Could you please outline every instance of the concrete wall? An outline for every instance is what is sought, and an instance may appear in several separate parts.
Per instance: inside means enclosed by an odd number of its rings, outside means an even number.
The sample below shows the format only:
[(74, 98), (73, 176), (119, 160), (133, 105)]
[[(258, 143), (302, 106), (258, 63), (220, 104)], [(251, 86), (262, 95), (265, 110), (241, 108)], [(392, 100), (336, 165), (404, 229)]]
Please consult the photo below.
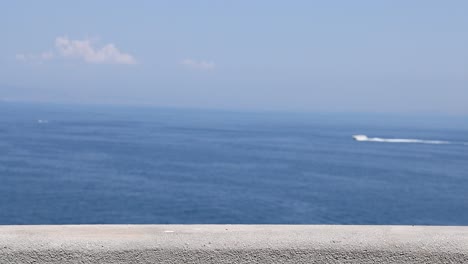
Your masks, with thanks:
[(333, 226), (311, 225), (110, 225), (58, 226), (0, 226), (0, 263), (227, 263), (468, 263), (468, 227), (394, 226)]

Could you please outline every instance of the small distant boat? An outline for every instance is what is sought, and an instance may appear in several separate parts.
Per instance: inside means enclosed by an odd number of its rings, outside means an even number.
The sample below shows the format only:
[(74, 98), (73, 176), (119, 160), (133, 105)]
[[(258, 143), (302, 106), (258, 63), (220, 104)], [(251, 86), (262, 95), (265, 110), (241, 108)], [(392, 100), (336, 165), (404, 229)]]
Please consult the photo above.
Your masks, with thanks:
[(41, 124), (46, 124), (50, 121), (46, 120), (40, 119), (36, 121), (38, 122), (36, 123)]
[(375, 137), (369, 138), (369, 137), (365, 135), (360, 134), (358, 135), (354, 135), (352, 136), (355, 141), (363, 141), (374, 142), (395, 143), (410, 143), (431, 144), (452, 144), (451, 142), (447, 141), (435, 140), (415, 139), (411, 139), (391, 138), (381, 138)]
[(369, 139), (366, 135), (354, 135), (352, 136), (354, 140), (359, 141), (365, 141)]

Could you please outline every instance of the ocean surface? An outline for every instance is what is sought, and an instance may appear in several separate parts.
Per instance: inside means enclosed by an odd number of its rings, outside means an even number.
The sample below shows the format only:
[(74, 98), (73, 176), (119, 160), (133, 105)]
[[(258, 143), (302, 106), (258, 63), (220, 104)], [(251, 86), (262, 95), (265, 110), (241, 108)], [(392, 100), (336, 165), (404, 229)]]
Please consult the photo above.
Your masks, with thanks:
[[(468, 225), (468, 119), (462, 117), (385, 115), (381, 114), (313, 114), (262, 112), (237, 112), (185, 109), (12, 103), (0, 103), (0, 224), (86, 224), (109, 223), (207, 223), (278, 224), (394, 224), (417, 225)], [(365, 134), (372, 140), (356, 141), (351, 137), (356, 134)]]

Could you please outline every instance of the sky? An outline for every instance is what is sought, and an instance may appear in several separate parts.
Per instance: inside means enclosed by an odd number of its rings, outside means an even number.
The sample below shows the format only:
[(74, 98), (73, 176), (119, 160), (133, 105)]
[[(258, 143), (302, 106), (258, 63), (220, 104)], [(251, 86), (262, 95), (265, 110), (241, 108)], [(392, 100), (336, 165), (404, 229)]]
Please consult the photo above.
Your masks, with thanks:
[(428, 113), (468, 115), (468, 13), (468, 1), (397, 0), (317, 1), (306, 0), (284, 1), (265, 0), (209, 1), (204, 0), (190, 1), (87, 1), (27, 1), (18, 0), (0, 2), (0, 101), (29, 101), (71, 103), (149, 105), (161, 106), (248, 110), (343, 112)]

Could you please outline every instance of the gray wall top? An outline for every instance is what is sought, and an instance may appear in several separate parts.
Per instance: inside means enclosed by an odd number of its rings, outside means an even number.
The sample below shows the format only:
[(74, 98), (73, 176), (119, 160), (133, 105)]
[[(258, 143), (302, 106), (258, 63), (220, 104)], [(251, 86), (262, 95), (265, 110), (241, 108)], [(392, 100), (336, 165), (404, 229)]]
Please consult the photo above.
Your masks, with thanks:
[(188, 263), (312, 263), (316, 262), (325, 263), (468, 263), (468, 227), (404, 226), (351, 226), (329, 225), (86, 225), (64, 226), (0, 226), (0, 263)]

